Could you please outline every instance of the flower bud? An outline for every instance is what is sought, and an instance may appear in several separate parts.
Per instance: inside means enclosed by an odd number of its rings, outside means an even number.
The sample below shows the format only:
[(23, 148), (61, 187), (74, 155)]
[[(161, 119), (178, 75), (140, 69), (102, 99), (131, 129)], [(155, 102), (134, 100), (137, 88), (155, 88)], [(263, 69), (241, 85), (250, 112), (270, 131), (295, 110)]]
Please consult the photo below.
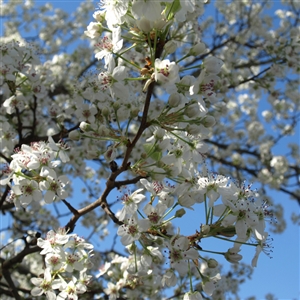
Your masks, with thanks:
[(106, 106), (104, 106), (101, 110), (103, 116), (105, 117), (109, 117), (110, 115), (110, 111), (108, 107)]
[(186, 212), (182, 207), (181, 209), (177, 210), (175, 214), (176, 219), (177, 218), (181, 218)]
[(121, 106), (119, 102), (114, 102), (113, 104), (113, 108), (114, 110), (118, 110), (120, 107)]
[(210, 232), (210, 226), (208, 225), (201, 225), (201, 232), (206, 235), (207, 234)]
[(201, 129), (204, 127), (200, 125), (200, 126), (196, 124), (188, 124), (185, 129), (186, 130), (188, 134), (195, 135), (197, 135), (201, 133)]
[(94, 19), (101, 23), (105, 20), (105, 12), (103, 11), (98, 10), (94, 12), (93, 17)]
[(137, 117), (139, 113), (140, 110), (137, 108), (133, 108), (135, 109), (130, 110), (130, 117), (133, 118)]
[(186, 107), (184, 112), (186, 116), (188, 116), (190, 118), (194, 118), (199, 116), (200, 110), (199, 112), (199, 107), (198, 103), (193, 103), (195, 104), (192, 104)]
[(173, 93), (169, 96), (168, 103), (171, 107), (178, 107), (176, 106), (180, 105), (181, 101), (181, 97), (180, 94), (175, 92), (176, 93)]
[(151, 24), (149, 20), (143, 17), (141, 19), (136, 21), (137, 27), (142, 31), (145, 33), (149, 33), (151, 30), (152, 29)]
[(192, 47), (189, 52), (190, 55), (197, 56), (204, 53), (206, 51), (206, 47), (204, 43), (201, 42), (197, 44)]
[(165, 137), (165, 130), (161, 128), (158, 128), (156, 131), (155, 129), (154, 136), (156, 140), (160, 140), (163, 139), (164, 135)]
[(94, 22), (90, 22), (90, 24), (88, 26), (86, 31), (84, 31), (84, 34), (92, 39), (94, 39), (100, 36), (101, 35), (103, 30), (101, 24)]
[(209, 259), (207, 262), (209, 268), (214, 268), (218, 266), (218, 262), (214, 259)]
[(165, 51), (169, 54), (171, 54), (175, 52), (177, 48), (177, 44), (176, 41), (172, 40), (171, 40), (167, 42), (164, 46)]
[(238, 254), (236, 250), (235, 252), (233, 248), (231, 248), (225, 253), (224, 254), (225, 259), (231, 263), (237, 263), (242, 259), (242, 255)]
[(85, 132), (93, 130), (92, 129), (91, 124), (88, 123), (83, 121), (84, 122), (81, 122), (79, 126), (81, 130)]
[(222, 60), (212, 56), (208, 56), (210, 57), (205, 58), (204, 62), (204, 66), (205, 68), (208, 73), (217, 74), (221, 71), (221, 68), (223, 64), (223, 62)]
[(77, 141), (80, 139), (81, 135), (79, 131), (77, 130), (72, 130), (68, 135), (69, 139)]
[(214, 126), (216, 123), (215, 118), (212, 116), (209, 115), (205, 116), (205, 117), (202, 123), (206, 128), (208, 128)]

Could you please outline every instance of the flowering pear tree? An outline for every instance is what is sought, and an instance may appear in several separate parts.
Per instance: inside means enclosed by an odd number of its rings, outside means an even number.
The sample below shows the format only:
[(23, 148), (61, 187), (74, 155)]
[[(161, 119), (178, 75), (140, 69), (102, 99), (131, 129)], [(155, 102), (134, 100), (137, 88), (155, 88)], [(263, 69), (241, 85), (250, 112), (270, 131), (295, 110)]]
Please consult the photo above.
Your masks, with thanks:
[[(279, 190), (300, 203), (299, 180), (299, 149), (296, 143), (289, 144), (287, 153), (276, 155), (274, 150), (286, 136), (293, 136), (299, 120), (297, 82), (299, 71), (299, 2), (282, 0), (282, 8), (275, 11), (276, 19), (262, 13), (271, 7), (272, 1), (215, 1), (216, 18), (204, 16), (213, 4), (206, 1), (101, 0), (95, 12), (95, 2), (85, 0), (70, 17), (62, 10), (52, 8), (51, 4), (38, 5), (28, 0), (21, 4), (12, 0), (1, 4), (1, 17), (5, 25), (0, 47), (1, 59), (0, 130), (1, 152), (1, 212), (11, 221), (2, 230), (0, 291), (3, 299), (184, 299), (225, 299), (229, 295), (238, 295), (238, 285), (252, 273), (252, 267), (259, 267), (259, 254), (271, 252), (269, 231), (283, 231), (282, 206), (273, 204), (267, 189)], [(245, 246), (253, 248), (253, 258), (242, 258)], [(228, 274), (220, 268), (226, 260), (233, 265)], [(216, 250), (204, 242), (219, 239), (220, 245)], [(260, 107), (267, 100), (268, 108)], [(183, 228), (188, 222), (189, 232)], [(196, 211), (197, 218), (189, 216)]]

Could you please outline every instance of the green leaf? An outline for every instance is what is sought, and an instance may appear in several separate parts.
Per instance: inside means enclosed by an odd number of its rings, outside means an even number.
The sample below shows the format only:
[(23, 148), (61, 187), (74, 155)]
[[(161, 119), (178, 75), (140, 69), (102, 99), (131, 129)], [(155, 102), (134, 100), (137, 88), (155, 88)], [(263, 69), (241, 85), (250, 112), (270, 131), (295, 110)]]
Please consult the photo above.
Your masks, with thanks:
[(167, 20), (169, 20), (173, 19), (176, 13), (181, 9), (180, 0), (174, 0), (173, 2), (169, 3), (166, 4), (166, 8), (165, 9), (167, 17)]

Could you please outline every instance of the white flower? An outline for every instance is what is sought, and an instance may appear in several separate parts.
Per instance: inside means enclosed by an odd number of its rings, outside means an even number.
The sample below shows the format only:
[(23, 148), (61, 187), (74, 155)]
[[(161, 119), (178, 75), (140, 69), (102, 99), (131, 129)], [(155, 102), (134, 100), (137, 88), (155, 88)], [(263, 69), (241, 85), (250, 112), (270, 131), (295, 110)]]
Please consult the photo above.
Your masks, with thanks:
[(201, 193), (206, 193), (206, 194), (209, 199), (209, 207), (213, 206), (215, 201), (219, 198), (220, 194), (219, 192), (219, 188), (227, 185), (229, 179), (227, 177), (220, 175), (208, 174), (208, 176), (206, 177), (200, 177), (198, 180), (199, 187), (201, 191)]
[(209, 280), (205, 281), (202, 282), (204, 292), (211, 297), (216, 287), (217, 282), (222, 279), (219, 273), (212, 277), (209, 277)]
[(92, 106), (86, 103), (79, 103), (77, 102), (75, 114), (79, 120), (80, 121), (85, 121), (91, 124), (93, 124), (95, 121), (95, 115), (98, 112), (96, 107), (92, 105)]
[(46, 266), (52, 269), (53, 270), (58, 270), (62, 267), (64, 258), (61, 254), (57, 253), (47, 253), (46, 257), (45, 255), (45, 260)]
[(120, 221), (123, 221), (128, 214), (130, 216), (137, 212), (138, 207), (137, 204), (144, 200), (147, 197), (144, 195), (139, 193), (144, 190), (142, 189), (138, 189), (130, 195), (126, 193), (122, 196), (121, 200), (123, 201), (123, 205), (124, 205), (120, 213), (119, 217), (118, 217)]
[(209, 74), (209, 75), (206, 73), (207, 69), (203, 69), (198, 77), (189, 88), (190, 95), (199, 94), (203, 94), (209, 100), (213, 102), (214, 100), (215, 95), (214, 90), (215, 84), (219, 81), (219, 77), (215, 74)]
[(84, 31), (84, 34), (92, 39), (94, 39), (100, 36), (102, 32), (102, 27), (100, 23), (96, 22), (90, 22), (88, 26), (86, 31)]
[(31, 295), (35, 297), (40, 296), (43, 294), (45, 294), (46, 295), (48, 300), (54, 300), (56, 299), (56, 295), (52, 287), (53, 279), (52, 281), (51, 270), (48, 268), (46, 268), (43, 275), (44, 275), (43, 278), (31, 278), (31, 282), (37, 287), (34, 287), (31, 291)]
[(175, 16), (178, 21), (180, 22), (184, 22), (186, 20), (186, 16), (187, 12), (192, 13), (195, 9), (195, 0), (180, 0), (180, 9), (176, 14)]
[(17, 108), (18, 109), (20, 110), (24, 109), (24, 96), (20, 95), (18, 96), (14, 95), (4, 101), (3, 103), (3, 107), (7, 109), (6, 110), (7, 114), (11, 114), (15, 112)]
[(118, 28), (114, 28), (112, 31), (112, 40), (107, 36), (103, 37), (101, 42), (98, 43), (94, 46), (100, 50), (98, 53), (96, 53), (95, 57), (99, 60), (113, 53), (117, 53), (122, 49), (123, 45), (123, 39), (120, 39), (121, 35), (121, 29), (119, 26)]
[(71, 236), (72, 235), (67, 235), (66, 232), (61, 231), (61, 233), (57, 233), (52, 230), (48, 232), (45, 240), (41, 238), (38, 238), (37, 243), (38, 246), (44, 249), (39, 254), (44, 255), (48, 253), (62, 253), (62, 245), (66, 244)]
[(197, 259), (199, 256), (198, 252), (194, 249), (190, 247), (190, 243), (188, 238), (184, 236), (181, 236), (175, 235), (170, 241), (167, 245), (167, 246), (169, 250), (169, 257), (171, 265), (171, 267), (177, 270), (180, 275), (184, 275), (187, 274), (188, 270), (188, 264), (187, 260), (190, 259)]
[(117, 286), (119, 285), (116, 285), (110, 282), (107, 283), (107, 288), (104, 289), (104, 291), (108, 296), (109, 294), (109, 300), (116, 300), (119, 295), (118, 291), (120, 287)]
[(167, 59), (162, 61), (161, 60), (157, 58), (155, 61), (155, 81), (156, 81), (162, 84), (168, 85), (173, 84), (179, 81), (180, 80), (179, 75), (179, 67), (175, 62), (171, 62)]
[(52, 169), (42, 167), (42, 169), (39, 176), (46, 177), (46, 180), (40, 182), (39, 185), (40, 189), (46, 192), (44, 196), (44, 199), (47, 204), (51, 203), (56, 200), (59, 199), (65, 199), (68, 195), (68, 193), (64, 190), (65, 186), (69, 183), (69, 179), (66, 175), (62, 175), (58, 177), (57, 178), (56, 172)]
[(266, 232), (265, 231), (263, 235), (260, 235), (257, 231), (256, 234), (259, 237), (258, 244), (256, 247), (256, 251), (251, 263), (252, 267), (256, 267), (257, 265), (258, 258), (260, 253), (263, 251), (264, 247), (269, 247), (269, 245), (265, 243), (268, 237), (268, 233)]
[(19, 183), (19, 189), (20, 193), (17, 193), (17, 191), (15, 188), (14, 190), (16, 194), (16, 195), (20, 195), (19, 200), (23, 206), (25, 206), (29, 205), (32, 201), (32, 200), (36, 201), (40, 201), (43, 197), (41, 192), (39, 189), (38, 183), (35, 181), (34, 180), (22, 179)]
[(143, 210), (152, 224), (156, 225), (159, 224), (165, 211), (167, 210), (167, 206), (165, 204), (158, 202), (156, 206), (154, 206), (148, 203), (144, 208)]
[(56, 144), (51, 136), (48, 137), (49, 146), (53, 151), (58, 152), (58, 155), (62, 162), (65, 163), (69, 161), (71, 161), (70, 160), (67, 153), (66, 154), (66, 150), (70, 150), (69, 149), (66, 144), (65, 144), (61, 141), (57, 143)]
[(276, 171), (277, 172), (281, 174), (285, 173), (288, 169), (289, 168), (287, 159), (285, 157), (281, 156), (274, 156), (270, 162), (270, 166), (273, 167)]
[(78, 280), (75, 276), (72, 276), (72, 280), (69, 282), (68, 283), (64, 280), (62, 280), (60, 288), (59, 288), (61, 291), (58, 295), (56, 299), (60, 299), (58, 300), (65, 299), (76, 300), (78, 299), (78, 295), (76, 294), (81, 294), (85, 293), (87, 289), (85, 285), (84, 285), (80, 282)]
[(205, 51), (206, 53), (206, 46), (203, 42), (199, 42), (190, 49), (189, 53), (194, 56), (197, 56), (204, 53)]
[(143, 0), (134, 0), (132, 6), (132, 13), (134, 17), (134, 18), (139, 19), (143, 17), (151, 21), (154, 21), (161, 18), (161, 13), (162, 9), (161, 5), (159, 1)]
[(165, 286), (169, 287), (174, 286), (177, 284), (177, 277), (173, 269), (168, 269), (163, 276), (162, 281), (162, 285)]
[(184, 296), (183, 300), (202, 300), (203, 298), (199, 292), (197, 291), (195, 292), (188, 292), (184, 294)]
[(218, 74), (221, 70), (222, 64), (223, 66), (223, 61), (215, 57), (211, 56), (207, 57), (206, 57), (203, 63), (204, 67), (208, 74), (209, 73), (214, 74)]
[(6, 178), (0, 180), (0, 184), (3, 185), (9, 184), (13, 176), (14, 178), (15, 172), (17, 173), (21, 171), (22, 169), (22, 168), (18, 163), (16, 160), (12, 160), (9, 165), (10, 166), (6, 165), (4, 171), (3, 169), (3, 174), (7, 176)]
[[(64, 263), (64, 267), (63, 265), (64, 270), (70, 273), (72, 273), (74, 270), (81, 271), (84, 269), (84, 264), (83, 266), (84, 260), (79, 255), (65, 252)], [(64, 248), (66, 247), (65, 245)]]
[(117, 234), (121, 237), (121, 241), (124, 246), (130, 245), (131, 243), (140, 238), (142, 232), (144, 232), (148, 230), (150, 226), (150, 221), (147, 219), (138, 220), (137, 216), (135, 213), (131, 218), (127, 219), (125, 224), (121, 225), (118, 229)]
[(4, 121), (5, 122), (1, 122), (0, 131), (0, 143), (3, 153), (7, 152), (11, 153), (13, 150), (14, 146), (16, 143), (16, 132), (8, 122)]
[(235, 247), (229, 249), (228, 250), (224, 255), (224, 256), (226, 259), (228, 261), (232, 263), (237, 263), (242, 259), (242, 255), (238, 254), (238, 253), (240, 250)]
[(120, 24), (122, 23), (121, 19), (126, 13), (128, 9), (128, 6), (129, 0), (101, 0), (100, 4), (101, 8), (105, 10), (106, 14), (105, 13), (105, 18), (107, 22), (109, 29), (113, 29), (115, 27), (112, 25)]
[(96, 275), (97, 278), (101, 276), (106, 273), (111, 266), (111, 263), (107, 262), (105, 262), (105, 264), (100, 267), (99, 270), (100, 273)]
[(102, 91), (109, 89), (113, 98), (117, 98), (121, 99), (125, 101), (129, 98), (129, 92), (128, 87), (124, 84), (124, 80), (127, 76), (127, 70), (125, 66), (119, 66), (115, 67), (115, 62), (113, 56), (109, 56), (108, 61), (108, 71), (106, 72), (102, 72), (98, 75), (98, 79), (100, 83)]

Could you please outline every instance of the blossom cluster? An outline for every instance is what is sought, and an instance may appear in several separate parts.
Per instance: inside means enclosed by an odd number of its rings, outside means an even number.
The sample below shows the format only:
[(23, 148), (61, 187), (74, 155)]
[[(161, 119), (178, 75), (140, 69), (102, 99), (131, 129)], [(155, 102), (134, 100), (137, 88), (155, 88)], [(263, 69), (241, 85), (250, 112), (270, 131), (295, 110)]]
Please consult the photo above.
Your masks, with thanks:
[[(93, 249), (93, 245), (86, 243), (84, 239), (74, 234), (69, 234), (63, 229), (61, 229), (56, 232), (52, 230), (47, 233), (46, 239), (38, 238), (37, 243), (38, 246), (43, 249), (40, 254), (45, 256), (45, 261), (46, 267), (42, 275), (42, 278), (32, 278), (31, 282), (36, 286), (32, 289), (31, 294), (36, 297), (45, 294), (49, 300), (60, 299), (73, 299), (75, 300), (79, 298), (78, 294), (84, 294), (87, 290), (87, 286), (93, 276), (87, 274), (87, 272), (92, 266), (91, 260)], [(57, 296), (54, 290), (59, 290), (59, 294)]]
[(66, 153), (67, 147), (62, 143), (55, 143), (51, 137), (49, 137), (49, 142), (37, 142), (33, 143), (29, 146), (25, 144), (11, 156), (13, 161), (5, 168), (3, 173), (8, 176), (0, 181), (1, 186), (7, 184), (11, 186), (10, 200), (14, 203), (17, 209), (28, 206), (33, 201), (40, 201), (44, 199), (45, 203), (49, 204), (60, 199), (65, 199), (68, 195), (66, 188), (69, 181), (68, 177), (65, 175), (57, 176), (55, 168), (59, 166), (61, 162), (65, 163), (70, 160)]

